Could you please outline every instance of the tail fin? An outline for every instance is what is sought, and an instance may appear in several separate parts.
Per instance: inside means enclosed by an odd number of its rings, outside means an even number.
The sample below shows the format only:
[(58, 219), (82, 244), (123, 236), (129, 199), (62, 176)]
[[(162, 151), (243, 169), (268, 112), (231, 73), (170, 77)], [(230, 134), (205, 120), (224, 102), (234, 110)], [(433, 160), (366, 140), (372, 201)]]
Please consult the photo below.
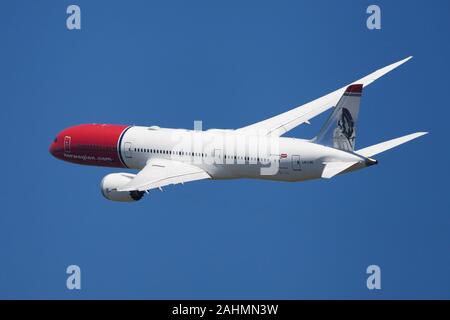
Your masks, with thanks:
[(428, 133), (429, 132), (419, 132), (411, 134), (398, 138), (394, 139), (374, 145), (361, 149), (356, 151), (356, 153), (363, 156), (367, 158), (371, 157), (375, 155), (383, 152), (400, 145), (417, 138), (424, 135)]
[(323, 145), (347, 151), (353, 151), (355, 147), (356, 131), (356, 125), (358, 116), (363, 85), (361, 84), (353, 84), (348, 87), (339, 101), (334, 110), (318, 134), (313, 140), (313, 142)]

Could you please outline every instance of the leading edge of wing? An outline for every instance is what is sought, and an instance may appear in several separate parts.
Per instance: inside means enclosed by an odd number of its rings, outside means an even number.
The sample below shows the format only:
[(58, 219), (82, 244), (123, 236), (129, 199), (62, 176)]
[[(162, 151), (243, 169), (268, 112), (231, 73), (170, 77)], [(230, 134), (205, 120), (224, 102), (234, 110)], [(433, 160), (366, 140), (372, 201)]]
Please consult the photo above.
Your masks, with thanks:
[(380, 69), (335, 91), (301, 106), (295, 108), (283, 113), (259, 122), (237, 129), (239, 131), (248, 131), (267, 135), (280, 136), (298, 126), (332, 107), (334, 107), (345, 91), (347, 87), (353, 84), (362, 84), (364, 88), (373, 82), (411, 59), (413, 57), (411, 56)]
[(151, 189), (160, 188), (167, 185), (183, 183), (203, 179), (210, 179), (211, 177), (208, 173), (200, 168), (190, 164), (188, 164), (173, 160), (161, 159), (152, 159), (147, 162), (147, 164), (129, 183), (122, 187), (117, 189), (117, 191), (146, 191)]

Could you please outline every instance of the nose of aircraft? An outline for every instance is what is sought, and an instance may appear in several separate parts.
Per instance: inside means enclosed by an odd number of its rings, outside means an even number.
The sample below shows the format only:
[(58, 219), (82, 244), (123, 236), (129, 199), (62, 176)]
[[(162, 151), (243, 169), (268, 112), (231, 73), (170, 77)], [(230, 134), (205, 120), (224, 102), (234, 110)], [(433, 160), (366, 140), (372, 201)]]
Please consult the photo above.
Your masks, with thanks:
[(55, 156), (54, 145), (53, 147), (53, 142), (52, 142), (49, 148), (49, 153), (54, 156)]
[(57, 146), (58, 138), (56, 137), (52, 142), (49, 147), (49, 152), (52, 156), (57, 157)]
[(127, 125), (97, 124), (81, 124), (66, 128), (59, 132), (49, 147), (49, 153), (54, 157), (58, 159), (79, 164), (115, 167), (123, 167), (120, 152), (117, 148), (122, 135), (127, 128), (131, 127)]

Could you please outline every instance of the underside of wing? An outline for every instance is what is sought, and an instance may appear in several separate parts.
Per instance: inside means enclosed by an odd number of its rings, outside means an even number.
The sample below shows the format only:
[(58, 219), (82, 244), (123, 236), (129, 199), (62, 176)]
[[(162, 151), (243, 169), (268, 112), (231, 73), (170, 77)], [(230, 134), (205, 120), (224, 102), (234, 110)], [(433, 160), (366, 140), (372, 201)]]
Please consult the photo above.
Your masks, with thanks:
[(151, 189), (160, 188), (167, 185), (183, 183), (197, 180), (210, 179), (211, 177), (208, 173), (200, 168), (193, 165), (171, 160), (163, 159), (151, 159), (147, 164), (129, 183), (122, 187), (117, 189), (117, 191), (146, 191)]
[(353, 84), (361, 84), (365, 87), (384, 75), (411, 59), (413, 57), (409, 57), (405, 59), (385, 67), (374, 72), (337, 90), (313, 101), (273, 117), (251, 125), (238, 129), (238, 131), (245, 131), (268, 135), (279, 136), (304, 123), (308, 123), (310, 119), (318, 115), (335, 106), (345, 91), (347, 87)]

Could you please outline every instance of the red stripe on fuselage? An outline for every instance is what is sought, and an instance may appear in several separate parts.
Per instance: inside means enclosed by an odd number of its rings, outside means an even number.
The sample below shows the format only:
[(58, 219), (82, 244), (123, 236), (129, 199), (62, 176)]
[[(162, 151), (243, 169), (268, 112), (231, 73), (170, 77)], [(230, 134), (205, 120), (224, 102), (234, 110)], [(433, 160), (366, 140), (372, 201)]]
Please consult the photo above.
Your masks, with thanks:
[(124, 167), (120, 159), (118, 147), (118, 143), (121, 135), (128, 126), (124, 125), (100, 124), (84, 124), (68, 128), (60, 132), (50, 147), (50, 153), (59, 159), (79, 164), (90, 165), (114, 167)]

